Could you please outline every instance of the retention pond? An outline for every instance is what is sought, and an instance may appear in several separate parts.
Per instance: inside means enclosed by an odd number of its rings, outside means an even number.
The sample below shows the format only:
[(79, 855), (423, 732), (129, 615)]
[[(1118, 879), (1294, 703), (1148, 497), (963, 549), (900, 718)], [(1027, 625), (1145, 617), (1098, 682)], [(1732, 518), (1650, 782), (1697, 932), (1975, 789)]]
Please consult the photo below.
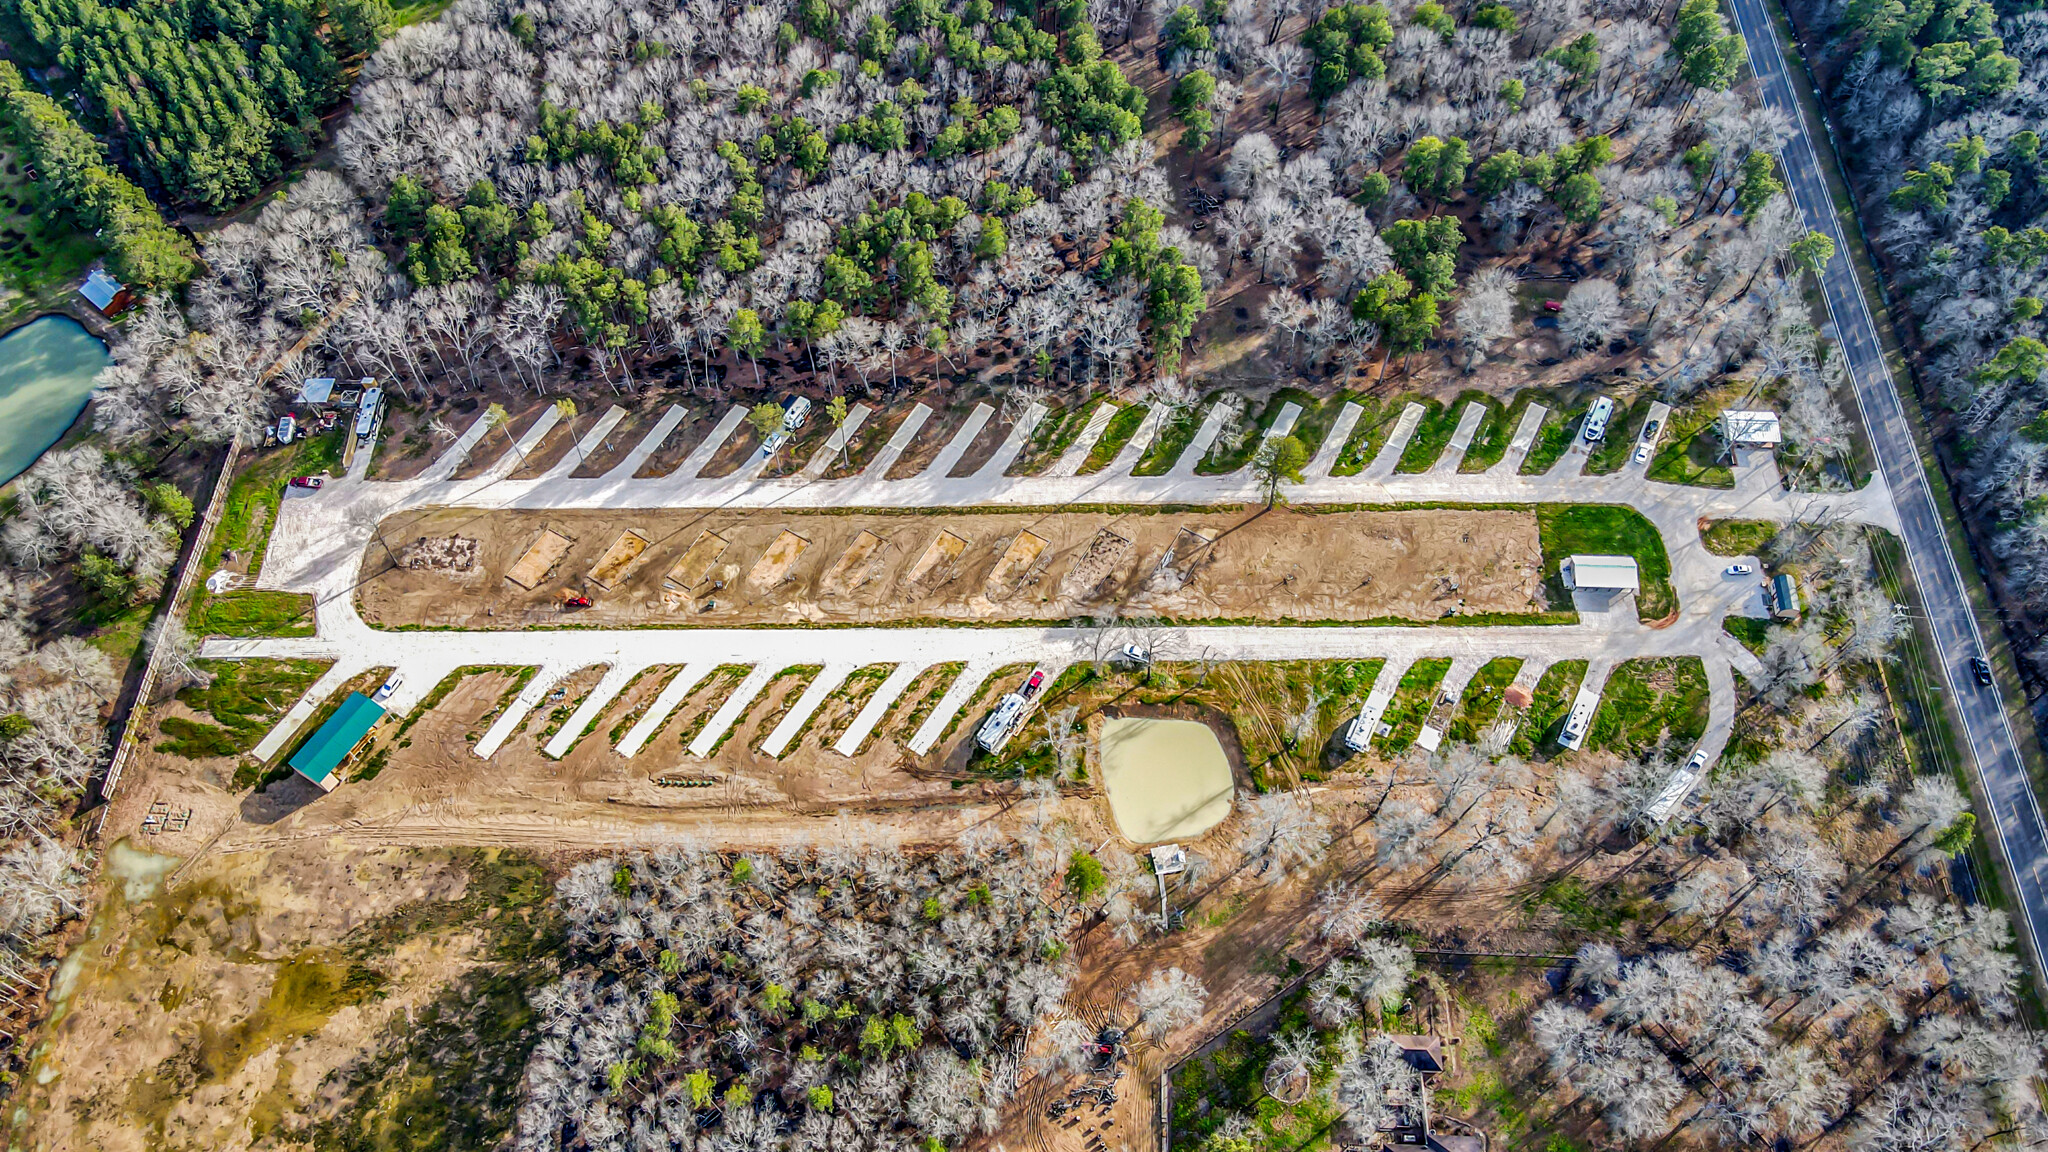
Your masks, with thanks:
[(1210, 726), (1194, 720), (1119, 717), (1106, 720), (1101, 733), (1101, 759), (1105, 786), (1116, 823), (1124, 836), (1140, 845), (1194, 838), (1222, 821), (1230, 813), (1233, 790), (1232, 774), (1223, 746)]
[(0, 484), (11, 480), (27, 470), (40, 455), (61, 438), (83, 410), (93, 390), (96, 374), (110, 359), (105, 345), (71, 317), (53, 315), (40, 318), (0, 338)]

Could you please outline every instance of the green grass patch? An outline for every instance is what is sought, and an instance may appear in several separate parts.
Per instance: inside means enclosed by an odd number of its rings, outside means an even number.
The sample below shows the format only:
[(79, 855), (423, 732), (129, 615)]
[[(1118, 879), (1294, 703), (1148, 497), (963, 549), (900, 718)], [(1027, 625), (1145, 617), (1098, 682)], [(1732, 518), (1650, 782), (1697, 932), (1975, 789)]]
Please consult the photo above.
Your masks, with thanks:
[(1615, 751), (1630, 757), (1641, 757), (1667, 743), (1688, 748), (1705, 731), (1709, 691), (1703, 664), (1697, 656), (1629, 660), (1616, 667), (1603, 688), (1601, 702), (1590, 727), (1586, 743), (1591, 749)]
[(117, 674), (129, 668), (140, 648), (142, 637), (155, 614), (155, 604), (126, 605), (99, 619), (93, 631), (87, 638), (89, 643), (106, 655)]
[(1660, 532), (1636, 510), (1621, 505), (1573, 505), (1547, 504), (1538, 506), (1539, 531), (1545, 568), (1544, 575), (1555, 605), (1568, 605), (1571, 597), (1563, 590), (1558, 571), (1563, 560), (1574, 553), (1634, 556), (1638, 564), (1641, 587), (1637, 597), (1638, 615), (1644, 621), (1662, 620), (1677, 609), (1677, 599), (1669, 581), (1669, 561)]
[(1487, 411), (1460, 462), (1458, 470), (1461, 474), (1471, 474), (1485, 471), (1504, 458), (1522, 414), (1529, 404), (1535, 402), (1536, 390), (1524, 389), (1515, 396), (1512, 406), (1504, 405), (1499, 398), (1473, 391), (1460, 395), (1460, 403), (1477, 402), (1486, 405)]
[(1647, 475), (1650, 479), (1664, 482), (1731, 489), (1735, 482), (1731, 464), (1722, 458), (1722, 445), (1714, 429), (1716, 413), (1699, 408), (1673, 411), (1667, 420), (1667, 427), (1658, 452), (1651, 462)]
[(1259, 1152), (1325, 1152), (1332, 1148), (1341, 1109), (1328, 1098), (1335, 1073), (1335, 1033), (1320, 1034), (1325, 1051), (1312, 1080), (1312, 1089), (1301, 1103), (1288, 1106), (1266, 1092), (1263, 1081), (1274, 1051), (1271, 1036), (1290, 1031), (1316, 1032), (1303, 1007), (1305, 992), (1298, 989), (1283, 1005), (1271, 1031), (1264, 1037), (1239, 1028), (1212, 1052), (1184, 1063), (1175, 1075), (1171, 1095), (1171, 1141), (1176, 1148), (1194, 1148), (1221, 1126), (1233, 1114), (1248, 1119), (1250, 1147)]
[(1417, 661), (1402, 675), (1393, 698), (1381, 720), (1393, 730), (1377, 745), (1383, 755), (1392, 758), (1404, 753), (1413, 743), (1436, 703), (1437, 691), (1452, 662), (1449, 658), (1432, 658)]
[(1591, 403), (1583, 403), (1568, 409), (1552, 406), (1546, 414), (1519, 469), (1521, 475), (1539, 475), (1547, 472), (1563, 458), (1573, 443)]
[(321, 661), (252, 659), (242, 660), (199, 661), (197, 666), (213, 675), (212, 683), (204, 687), (193, 685), (180, 691), (176, 698), (188, 707), (210, 717), (217, 723), (209, 724), (178, 717), (166, 717), (159, 726), (171, 739), (156, 746), (158, 750), (189, 758), (235, 755), (252, 750), (272, 724), (330, 667)]
[(1527, 758), (1535, 755), (1539, 749), (1553, 746), (1587, 670), (1588, 662), (1584, 660), (1567, 660), (1551, 665), (1539, 679), (1533, 692), (1533, 701), (1525, 713), (1510, 746), (1511, 753)]
[(1315, 401), (1305, 393), (1294, 389), (1282, 389), (1271, 396), (1241, 440), (1234, 445), (1226, 445), (1221, 437), (1213, 444), (1204, 460), (1197, 464), (1195, 471), (1201, 475), (1226, 475), (1237, 471), (1250, 463), (1265, 435), (1287, 403), (1292, 402), (1308, 411)]
[(1441, 454), (1453, 434), (1458, 417), (1458, 406), (1454, 404), (1446, 406), (1435, 400), (1423, 400), (1425, 412), (1405, 446), (1395, 468), (1397, 474), (1414, 474), (1427, 471)]
[(1736, 639), (1754, 654), (1761, 656), (1768, 646), (1770, 621), (1755, 619), (1731, 614), (1723, 620), (1724, 631)]
[(394, 27), (404, 27), (434, 20), (451, 5), (452, 0), (404, 0), (392, 5)]
[(1078, 437), (1095, 405), (1095, 397), (1070, 407), (1050, 409), (1033, 430), (1025, 448), (1006, 474), (1022, 476), (1041, 473), (1061, 456)]
[(231, 483), (202, 565), (202, 572), (212, 572), (228, 550), (247, 557), (247, 573), (253, 576), (260, 572), (271, 532), (289, 480), (300, 475), (335, 475), (339, 473), (345, 428), (340, 425), (329, 433), (312, 435), (289, 446), (252, 453)]
[(1138, 402), (1122, 406), (1108, 422), (1102, 434), (1091, 448), (1079, 472), (1084, 475), (1099, 472), (1109, 464), (1136, 433), (1149, 411), (1149, 405)]
[(1449, 738), (1456, 742), (1475, 743), (1481, 731), (1496, 718), (1503, 704), (1502, 693), (1513, 680), (1523, 663), (1521, 657), (1502, 657), (1491, 660), (1480, 669), (1467, 684), (1462, 694), (1457, 713), (1449, 729)]
[(305, 637), (315, 635), (314, 599), (311, 594), (269, 591), (241, 590), (214, 596), (200, 588), (188, 618), (189, 628), (194, 634), (239, 637)]
[(1617, 471), (1627, 463), (1633, 453), (1640, 431), (1647, 419), (1652, 398), (1646, 393), (1624, 410), (1618, 411), (1610, 421), (1605, 439), (1590, 451), (1586, 468), (1587, 474), (1610, 474)]
[(1583, 879), (1575, 875), (1566, 875), (1545, 885), (1524, 902), (1525, 913), (1552, 911), (1561, 919), (1560, 948), (1588, 938), (1615, 939), (1623, 933), (1628, 922), (1642, 914), (1647, 902), (1624, 895), (1619, 886), (1597, 889), (1589, 888)]
[(1152, 443), (1133, 470), (1134, 475), (1155, 476), (1167, 473), (1193, 440), (1205, 420), (1210, 401), (1175, 408), (1158, 430)]
[(1731, 520), (1713, 520), (1702, 533), (1702, 542), (1706, 550), (1717, 555), (1733, 557), (1760, 555), (1778, 533), (1780, 527), (1776, 522), (1757, 520)]
[(702, 704), (683, 726), (679, 734), (678, 743), (686, 749), (749, 671), (749, 665), (720, 665), (690, 694), (702, 700)]
[(1332, 476), (1350, 476), (1362, 472), (1384, 447), (1406, 401), (1395, 401), (1383, 404), (1370, 399), (1358, 399), (1362, 409), (1360, 418), (1348, 437), (1332, 469)]

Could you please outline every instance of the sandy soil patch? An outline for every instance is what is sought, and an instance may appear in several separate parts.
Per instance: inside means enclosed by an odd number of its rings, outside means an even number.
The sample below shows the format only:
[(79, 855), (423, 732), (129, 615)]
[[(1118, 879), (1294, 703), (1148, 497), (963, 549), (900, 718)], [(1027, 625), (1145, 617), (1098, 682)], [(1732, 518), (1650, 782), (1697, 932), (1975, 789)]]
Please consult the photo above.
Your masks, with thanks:
[[(1116, 605), (1125, 611), (1189, 620), (1433, 620), (1448, 614), (1541, 612), (1540, 544), (1534, 514), (1525, 510), (1311, 511), (1230, 508), (1215, 511), (862, 513), (660, 510), (549, 512), (538, 538), (536, 513), (426, 508), (387, 521), (385, 536), (409, 540), (459, 535), (479, 541), (480, 579), (464, 582), (432, 569), (386, 569), (367, 575), (359, 593), (363, 614), (373, 625), (518, 628), (560, 619), (558, 582), (581, 580), (596, 604), (576, 617), (584, 625), (858, 623), (927, 620), (996, 622), (1062, 619)], [(604, 566), (606, 552), (630, 530), (650, 542), (610, 590), (582, 575)], [(382, 549), (372, 549), (365, 564), (384, 566)]]

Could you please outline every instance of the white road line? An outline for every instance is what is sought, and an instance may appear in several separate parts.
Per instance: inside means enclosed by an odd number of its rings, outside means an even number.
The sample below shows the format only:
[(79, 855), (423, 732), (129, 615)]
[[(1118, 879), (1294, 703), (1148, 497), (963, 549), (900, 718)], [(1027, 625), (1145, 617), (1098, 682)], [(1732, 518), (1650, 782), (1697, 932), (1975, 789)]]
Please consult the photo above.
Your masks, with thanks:
[(544, 473), (541, 479), (553, 479), (567, 476), (578, 468), (592, 454), (598, 451), (604, 440), (627, 415), (627, 409), (613, 404), (579, 440), (573, 449)]
[(611, 665), (577, 708), (551, 738), (543, 750), (548, 757), (558, 759), (567, 754), (580, 738), (589, 724), (646, 665), (625, 663), (621, 661)]
[(918, 403), (894, 432), (877, 456), (861, 472), (862, 479), (869, 481), (882, 481), (887, 479), (887, 473), (934, 411), (926, 404)]
[(826, 442), (806, 464), (799, 474), (800, 479), (808, 481), (823, 477), (833, 464), (840, 459), (846, 447), (874, 409), (864, 403), (858, 403), (849, 410), (845, 421), (835, 429)]
[(1043, 404), (1033, 401), (1028, 403), (1025, 410), (993, 457), (973, 474), (974, 478), (1002, 476), (1021, 453), (1047, 411)]
[(489, 760), (514, 732), (527, 715), (558, 682), (581, 665), (543, 665), (474, 747), (472, 752), (480, 759)]
[(985, 403), (977, 403), (964, 423), (929, 466), (924, 470), (922, 474), (940, 478), (949, 476), (994, 413), (994, 409)]
[(826, 664), (807, 687), (762, 744), (761, 751), (772, 757), (780, 757), (812, 714), (858, 665), (851, 663)]
[(1532, 402), (1524, 410), (1507, 450), (1502, 459), (1488, 470), (1489, 474), (1501, 476), (1517, 475), (1549, 411), (1546, 406)]
[(638, 470), (661, 446), (687, 416), (687, 410), (679, 405), (671, 405), (656, 424), (627, 455), (622, 461), (604, 474), (602, 478), (607, 481), (630, 480)]
[(688, 750), (691, 755), (701, 758), (708, 756), (724, 734), (736, 721), (753, 700), (781, 668), (772, 663), (762, 663), (753, 667), (722, 705), (714, 713), (704, 728), (691, 743)]
[(561, 411), (551, 405), (543, 410), (540, 416), (484, 473), (484, 480), (498, 480), (506, 478), (522, 464), (535, 447), (562, 419)]
[(1126, 442), (1107, 466), (1101, 470), (1101, 474), (1116, 476), (1130, 475), (1149, 448), (1164, 420), (1171, 411), (1170, 406), (1158, 401), (1153, 401), (1130, 440)]
[(1076, 477), (1095, 444), (1119, 409), (1119, 405), (1105, 401), (1097, 405), (1092, 411), (1080, 434), (1064, 453), (1044, 474), (1049, 477)]
[(849, 757), (855, 756), (871, 731), (881, 720), (888, 709), (926, 666), (915, 661), (897, 664), (864, 705), (853, 721), (832, 748), (841, 755)]
[(628, 731), (616, 748), (618, 755), (629, 759), (635, 756), (658, 731), (669, 716), (694, 687), (712, 671), (715, 665), (708, 662), (685, 664), (662, 689), (645, 712)]
[(1363, 406), (1347, 401), (1304, 473), (1308, 477), (1327, 477), (1331, 474), (1344, 448), (1363, 413)]
[(1453, 434), (1443, 453), (1428, 471), (1441, 474), (1456, 474), (1478, 428), (1488, 412), (1487, 406), (1476, 402), (1468, 402), (1460, 414), (1459, 421)]
[(491, 426), (489, 410), (480, 413), (471, 424), (421, 475), (421, 480), (444, 481), (451, 478), (479, 441), (490, 431)]
[(1392, 433), (1382, 448), (1362, 474), (1366, 479), (1385, 479), (1392, 476), (1408, 443), (1427, 410), (1423, 405), (1411, 402), (1405, 406)]
[(913, 736), (908, 746), (911, 753), (924, 756), (935, 745), (953, 717), (964, 706), (975, 691), (1000, 664), (990, 661), (968, 663), (960, 674), (940, 698), (937, 704)]
[(694, 448), (672, 475), (672, 478), (693, 479), (704, 469), (745, 418), (746, 408), (741, 405), (733, 405), (720, 419), (703, 441)]

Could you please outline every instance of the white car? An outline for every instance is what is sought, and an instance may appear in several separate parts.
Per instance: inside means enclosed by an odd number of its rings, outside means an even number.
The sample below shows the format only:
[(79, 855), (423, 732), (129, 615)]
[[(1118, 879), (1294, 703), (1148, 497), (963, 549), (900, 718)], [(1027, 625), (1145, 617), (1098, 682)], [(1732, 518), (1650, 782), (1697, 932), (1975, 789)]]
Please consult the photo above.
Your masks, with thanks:
[(1727, 576), (1746, 576), (1755, 574), (1755, 568), (1751, 565), (1740, 563), (1735, 563), (1725, 568), (1723, 574)]
[(1652, 445), (1647, 442), (1639, 444), (1632, 455), (1631, 464), (1642, 464), (1649, 460), (1651, 453)]
[(373, 696), (373, 700), (379, 703), (386, 701), (402, 683), (402, 673), (394, 671), (390, 677), (377, 689)]
[(1703, 749), (1695, 752), (1686, 766), (1688, 772), (1698, 772), (1706, 766), (1708, 759), (1708, 753)]

